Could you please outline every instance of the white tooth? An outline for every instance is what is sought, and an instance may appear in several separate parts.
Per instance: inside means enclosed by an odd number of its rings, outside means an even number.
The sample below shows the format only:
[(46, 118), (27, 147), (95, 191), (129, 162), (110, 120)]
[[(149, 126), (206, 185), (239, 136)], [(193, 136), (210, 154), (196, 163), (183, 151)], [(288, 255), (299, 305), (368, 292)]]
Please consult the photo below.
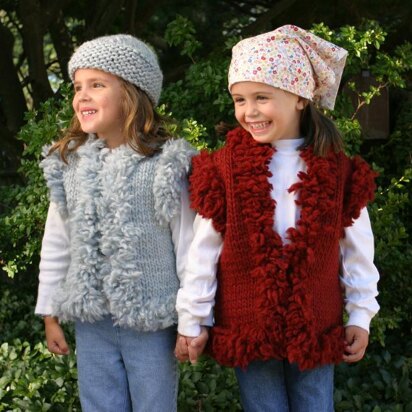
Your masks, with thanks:
[(266, 127), (268, 123), (269, 122), (261, 122), (263, 123), (255, 124), (254, 124), (250, 126), (254, 129), (261, 129)]

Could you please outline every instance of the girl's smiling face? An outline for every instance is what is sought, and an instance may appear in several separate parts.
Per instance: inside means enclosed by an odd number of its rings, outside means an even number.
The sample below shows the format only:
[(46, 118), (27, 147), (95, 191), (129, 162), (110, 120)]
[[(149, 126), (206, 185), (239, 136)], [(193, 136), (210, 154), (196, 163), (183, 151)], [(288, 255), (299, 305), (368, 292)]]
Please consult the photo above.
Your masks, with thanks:
[(120, 79), (113, 75), (96, 69), (79, 69), (75, 72), (74, 79), (74, 87), (73, 108), (82, 128), (85, 133), (95, 133), (100, 138), (106, 140), (108, 147), (115, 147), (124, 142), (123, 129), (124, 117), (122, 111), (122, 105), (123, 91)]
[(251, 133), (252, 137), (257, 141), (261, 143), (268, 143), (273, 144), (275, 141), (283, 139), (292, 139), (300, 137), (300, 123), (301, 113), (305, 106), (305, 100), (299, 96), (263, 83), (246, 81), (233, 84), (231, 90), (231, 94), (234, 102), (236, 119), (244, 129)]

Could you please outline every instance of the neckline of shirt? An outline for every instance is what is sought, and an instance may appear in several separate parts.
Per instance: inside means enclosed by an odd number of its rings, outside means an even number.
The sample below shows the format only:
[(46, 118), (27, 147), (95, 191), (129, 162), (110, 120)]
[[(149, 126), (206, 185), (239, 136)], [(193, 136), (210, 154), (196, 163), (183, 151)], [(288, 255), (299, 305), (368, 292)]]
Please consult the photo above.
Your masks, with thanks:
[(294, 139), (284, 139), (273, 142), (273, 146), (276, 150), (276, 151), (280, 153), (291, 154), (298, 154), (297, 148), (304, 143), (304, 138), (298, 138)]

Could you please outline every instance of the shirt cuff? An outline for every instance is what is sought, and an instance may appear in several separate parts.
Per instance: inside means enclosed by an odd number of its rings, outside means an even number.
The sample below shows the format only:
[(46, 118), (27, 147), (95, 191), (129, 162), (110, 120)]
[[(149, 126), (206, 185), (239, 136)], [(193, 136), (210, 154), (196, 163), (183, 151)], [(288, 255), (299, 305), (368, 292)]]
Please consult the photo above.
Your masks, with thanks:
[(203, 318), (199, 325), (203, 326), (212, 327), (214, 322), (213, 321), (214, 317), (213, 316), (213, 312), (212, 310), (208, 317)]
[(200, 335), (201, 331), (201, 324), (202, 318), (195, 317), (189, 313), (184, 314), (180, 313), (178, 323), (178, 331), (180, 335), (191, 337), (196, 337)]
[(367, 310), (357, 309), (359, 310), (355, 310), (349, 315), (349, 319), (346, 325), (347, 326), (357, 326), (365, 330), (369, 333), (370, 325), (373, 314)]
[(48, 302), (50, 302), (50, 298), (47, 294), (45, 295), (41, 295), (43, 294), (39, 293), (37, 299), (37, 301), (35, 309), (35, 314), (38, 315), (44, 316), (45, 315), (50, 315), (52, 312), (52, 305)]

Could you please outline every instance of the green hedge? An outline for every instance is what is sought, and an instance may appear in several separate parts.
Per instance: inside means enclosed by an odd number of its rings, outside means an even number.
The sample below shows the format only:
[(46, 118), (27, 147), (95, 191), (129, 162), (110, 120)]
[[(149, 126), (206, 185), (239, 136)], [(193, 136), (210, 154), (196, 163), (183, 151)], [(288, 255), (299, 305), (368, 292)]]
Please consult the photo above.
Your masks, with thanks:
[[(33, 346), (16, 338), (11, 344), (3, 343), (0, 348), (0, 411), (65, 411), (80, 411), (77, 388), (77, 375), (74, 355), (58, 356), (50, 354), (42, 342)], [(361, 363), (354, 365), (341, 364), (336, 368), (335, 401), (336, 412), (412, 412), (412, 390), (410, 385), (412, 374), (412, 343), (408, 342), (402, 345), (398, 343), (392, 346), (392, 352), (379, 348), (370, 352)], [(239, 392), (233, 370), (222, 368), (211, 359), (204, 357), (196, 365), (184, 364), (180, 365), (180, 379), (178, 401), (178, 410), (182, 412), (203, 411), (240, 411)]]

